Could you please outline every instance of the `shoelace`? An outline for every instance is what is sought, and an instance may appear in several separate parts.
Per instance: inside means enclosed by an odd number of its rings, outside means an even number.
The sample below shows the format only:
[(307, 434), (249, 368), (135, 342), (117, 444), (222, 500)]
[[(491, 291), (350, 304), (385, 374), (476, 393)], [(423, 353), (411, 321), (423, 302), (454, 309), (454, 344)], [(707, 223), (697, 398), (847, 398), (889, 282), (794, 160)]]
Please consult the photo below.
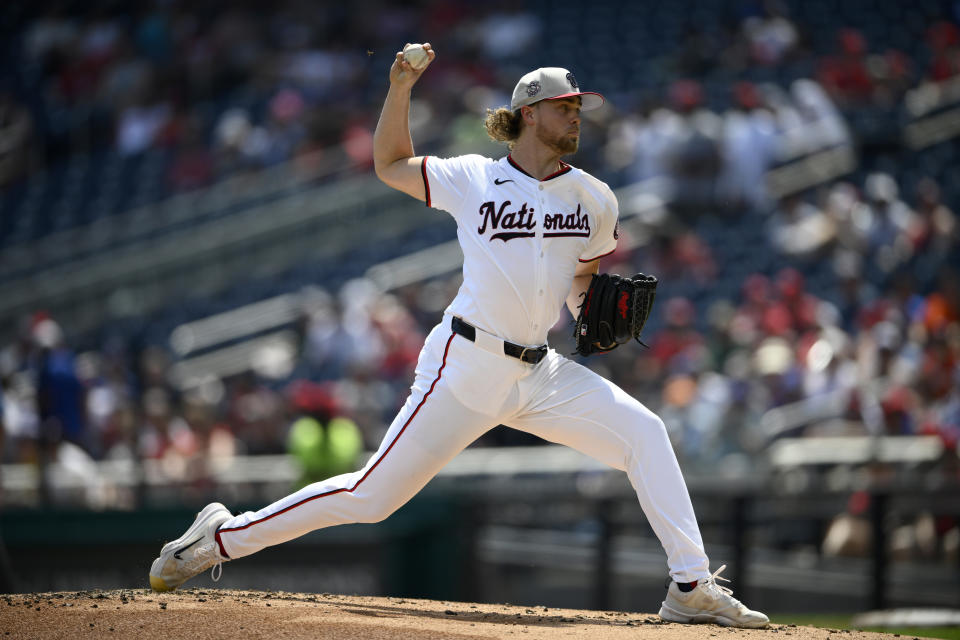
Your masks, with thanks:
[(736, 603), (739, 604), (739, 601), (732, 597), (732, 589), (718, 584), (717, 581), (720, 580), (730, 582), (730, 580), (719, 576), (719, 574), (725, 570), (727, 565), (724, 564), (708, 578), (703, 581), (706, 589), (714, 589), (727, 596)]
[(197, 548), (192, 559), (185, 564), (185, 568), (192, 573), (198, 573), (204, 570), (212, 564), (211, 577), (214, 582), (218, 582), (222, 574), (222, 558), (217, 547), (217, 542), (212, 542)]

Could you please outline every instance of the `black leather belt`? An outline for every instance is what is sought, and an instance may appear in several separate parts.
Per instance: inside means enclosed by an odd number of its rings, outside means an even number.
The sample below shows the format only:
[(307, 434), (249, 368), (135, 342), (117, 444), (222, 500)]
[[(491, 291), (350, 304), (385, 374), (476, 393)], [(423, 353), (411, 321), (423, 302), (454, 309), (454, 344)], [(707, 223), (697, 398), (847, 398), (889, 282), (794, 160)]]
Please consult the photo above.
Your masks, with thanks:
[[(519, 359), (524, 362), (535, 364), (539, 363), (546, 355), (548, 348), (545, 344), (539, 347), (524, 347), (504, 340), (502, 341), (504, 354)], [(476, 342), (476, 328), (465, 321), (458, 317), (454, 316), (451, 322), (451, 327), (454, 332), (473, 342)]]

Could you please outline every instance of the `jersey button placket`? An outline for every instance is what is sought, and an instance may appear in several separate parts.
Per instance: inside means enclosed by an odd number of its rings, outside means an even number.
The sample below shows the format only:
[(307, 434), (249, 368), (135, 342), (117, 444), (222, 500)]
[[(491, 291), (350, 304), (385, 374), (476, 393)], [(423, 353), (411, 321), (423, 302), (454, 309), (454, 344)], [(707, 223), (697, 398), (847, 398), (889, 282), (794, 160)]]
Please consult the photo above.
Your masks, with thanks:
[(543, 227), (545, 214), (544, 205), (544, 186), (542, 183), (538, 185), (537, 212), (537, 238), (539, 257), (536, 261), (535, 279), (534, 286), (537, 293), (537, 302), (534, 312), (535, 319), (532, 323), (532, 329), (535, 331), (539, 329), (541, 316), (544, 312), (543, 298), (544, 292), (545, 266), (545, 244), (544, 231)]

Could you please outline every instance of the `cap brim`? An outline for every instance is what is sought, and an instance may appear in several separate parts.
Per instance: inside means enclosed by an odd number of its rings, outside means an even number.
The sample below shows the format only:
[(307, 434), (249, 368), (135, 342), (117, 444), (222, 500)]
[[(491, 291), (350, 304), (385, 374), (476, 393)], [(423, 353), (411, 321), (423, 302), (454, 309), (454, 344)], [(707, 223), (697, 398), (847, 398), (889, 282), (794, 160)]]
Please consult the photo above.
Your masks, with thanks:
[(548, 98), (544, 98), (544, 100), (555, 100), (573, 97), (581, 97), (581, 111), (587, 111), (595, 109), (603, 105), (605, 101), (604, 97), (600, 94), (595, 92), (572, 92)]

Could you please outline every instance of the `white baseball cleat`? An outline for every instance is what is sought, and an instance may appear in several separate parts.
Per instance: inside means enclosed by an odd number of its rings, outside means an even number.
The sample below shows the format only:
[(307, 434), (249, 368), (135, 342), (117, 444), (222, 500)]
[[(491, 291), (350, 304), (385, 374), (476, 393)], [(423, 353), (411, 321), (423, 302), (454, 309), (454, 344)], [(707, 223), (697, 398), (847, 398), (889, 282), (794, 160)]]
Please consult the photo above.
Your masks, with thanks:
[(150, 583), (153, 590), (160, 592), (173, 590), (190, 578), (212, 566), (211, 578), (215, 581), (219, 580), (223, 562), (230, 560), (221, 554), (215, 535), (218, 527), (233, 516), (221, 503), (211, 503), (198, 513), (194, 522), (180, 538), (164, 545), (159, 556), (152, 564), (149, 575)]
[(749, 609), (732, 596), (732, 590), (717, 584), (717, 580), (729, 581), (718, 576), (727, 566), (723, 565), (709, 577), (699, 581), (694, 589), (686, 593), (681, 591), (676, 582), (671, 582), (666, 596), (658, 615), (664, 620), (681, 623), (712, 623), (724, 626), (747, 628), (760, 628), (768, 625), (769, 619), (765, 614)]

